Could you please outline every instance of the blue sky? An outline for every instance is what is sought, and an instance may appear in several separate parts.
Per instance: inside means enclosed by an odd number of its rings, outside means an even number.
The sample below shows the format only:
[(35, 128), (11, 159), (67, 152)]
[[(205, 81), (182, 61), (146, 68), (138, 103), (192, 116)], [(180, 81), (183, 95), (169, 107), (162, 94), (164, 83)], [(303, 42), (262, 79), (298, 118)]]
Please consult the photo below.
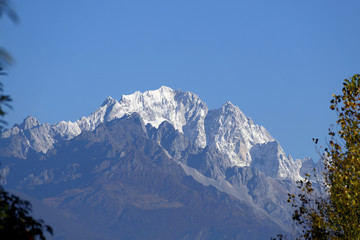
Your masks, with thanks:
[(163, 85), (196, 93), (212, 109), (220, 107), (225, 101), (230, 101), (237, 106), (256, 123), (264, 126), (281, 144), (286, 152), (297, 158), (309, 156), (317, 157), (311, 138), (316, 137), (325, 140), (329, 125), (335, 121), (335, 114), (329, 110), (330, 94), (340, 92), (342, 80), (359, 72), (360, 40), (360, 23), (359, 19), (360, 1), (311, 0), (299, 1), (249, 1), (200, 1), (118, 1), (68, 0), (56, 1), (40, 0), (24, 1), (14, 0), (14, 6), (21, 20), (17, 26), (4, 17), (0, 22), (1, 45), (12, 53), (17, 62), (9, 69), (10, 76), (4, 79), (5, 91), (13, 97), (13, 108), (6, 118), (10, 125), (20, 122), (29, 114), (44, 122), (54, 123), (62, 120), (73, 121), (94, 111), (109, 96), (119, 99), (122, 94), (129, 94), (137, 90), (143, 91), (156, 89)]

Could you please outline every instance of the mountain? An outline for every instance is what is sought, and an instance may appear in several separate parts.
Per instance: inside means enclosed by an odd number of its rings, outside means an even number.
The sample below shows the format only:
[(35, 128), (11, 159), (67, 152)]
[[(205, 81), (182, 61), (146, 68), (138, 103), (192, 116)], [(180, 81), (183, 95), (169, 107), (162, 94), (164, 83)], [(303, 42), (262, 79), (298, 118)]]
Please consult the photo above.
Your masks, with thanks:
[[(291, 208), (286, 202), (288, 192), (296, 191), (295, 181), (300, 180), (309, 169), (316, 166), (311, 159), (295, 160), (285, 154), (280, 145), (265, 128), (254, 124), (252, 120), (244, 115), (239, 108), (228, 102), (217, 109), (209, 110), (196, 94), (164, 87), (157, 90), (122, 96), (119, 101), (109, 97), (104, 102), (95, 112), (74, 122), (61, 122), (54, 124), (41, 123), (33, 117), (27, 117), (24, 121), (3, 132), (0, 139), (2, 185), (38, 200), (46, 208), (51, 208), (61, 216), (56, 219), (46, 216), (57, 230), (57, 219), (70, 219), (83, 233), (98, 239), (265, 239), (282, 232), (290, 232)], [(57, 239), (79, 236), (79, 232), (75, 230), (58, 234)]]

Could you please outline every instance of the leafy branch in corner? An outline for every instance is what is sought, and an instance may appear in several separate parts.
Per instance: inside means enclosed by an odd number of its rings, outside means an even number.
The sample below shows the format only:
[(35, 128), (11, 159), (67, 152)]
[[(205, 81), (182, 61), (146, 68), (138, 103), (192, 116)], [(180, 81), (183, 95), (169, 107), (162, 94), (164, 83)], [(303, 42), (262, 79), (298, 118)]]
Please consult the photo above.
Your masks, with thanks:
[[(288, 194), (288, 201), (295, 210), (292, 217), (299, 230), (295, 239), (335, 240), (346, 239), (360, 239), (360, 75), (356, 74), (350, 78), (344, 80), (341, 94), (333, 94), (330, 104), (330, 109), (336, 112), (337, 118), (336, 124), (330, 126), (328, 134), (331, 138), (327, 143), (328, 147), (321, 156), (324, 167), (322, 186), (326, 193), (320, 196), (315, 193), (313, 185), (314, 182), (310, 180), (310, 175), (306, 175), (305, 179), (298, 182), (299, 193), (295, 194)], [(285, 239), (287, 238), (279, 234), (276, 239)], [(312, 139), (317, 145), (318, 139)]]
[(43, 229), (53, 235), (53, 231), (51, 227), (47, 225), (41, 220), (35, 220), (30, 214), (32, 210), (30, 202), (23, 200), (16, 196), (5, 191), (0, 187), (0, 236), (4, 237), (8, 237), (8, 239), (34, 239), (37, 237), (42, 240), (45, 240)]

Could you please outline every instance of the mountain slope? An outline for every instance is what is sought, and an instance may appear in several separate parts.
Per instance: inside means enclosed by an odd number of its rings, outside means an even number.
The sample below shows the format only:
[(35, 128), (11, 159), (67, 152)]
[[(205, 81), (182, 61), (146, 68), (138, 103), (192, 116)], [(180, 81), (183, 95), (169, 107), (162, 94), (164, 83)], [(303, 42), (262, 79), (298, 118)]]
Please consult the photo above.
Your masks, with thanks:
[[(307, 171), (315, 166), (311, 159), (294, 160), (284, 152), (280, 145), (264, 127), (257, 125), (238, 108), (228, 101), (218, 109), (211, 110), (193, 93), (162, 87), (157, 90), (125, 95), (118, 101), (110, 97), (93, 113), (74, 122), (61, 122), (54, 124), (42, 124), (33, 117), (28, 117), (23, 122), (2, 133), (0, 140), (0, 148), (2, 184), (30, 195), (61, 211), (64, 215), (96, 231), (106, 239), (118, 235), (128, 239), (140, 239), (144, 237), (136, 228), (143, 228), (154, 239), (224, 239), (264, 239), (265, 235), (256, 229), (266, 229), (266, 239), (280, 231), (290, 231), (291, 207), (287, 202), (287, 192), (296, 192), (295, 181), (300, 179)], [(162, 229), (171, 229), (172, 235), (159, 235)], [(101, 232), (106, 228), (107, 235)], [(160, 222), (155, 227), (154, 222)]]
[[(170, 123), (175, 129), (181, 133), (195, 146), (201, 148), (208, 146), (214, 146), (229, 158), (231, 166), (250, 166), (252, 161), (250, 149), (257, 144), (262, 144), (275, 141), (265, 128), (254, 124), (252, 120), (244, 115), (239, 108), (227, 102), (219, 109), (208, 111), (207, 105), (198, 98), (195, 94), (178, 90), (173, 90), (167, 87), (162, 87), (157, 90), (142, 93), (138, 92), (130, 95), (123, 95), (119, 101), (109, 97), (105, 101), (102, 106), (89, 116), (81, 118), (75, 122), (60, 122), (52, 125), (46, 124), (41, 124), (33, 117), (26, 118), (22, 124), (16, 125), (3, 133), (0, 140), (2, 146), (10, 147), (14, 145), (12, 153), (5, 149), (0, 149), (0, 151), (7, 151), (7, 155), (25, 158), (29, 148), (46, 153), (50, 149), (60, 140), (68, 140), (78, 135), (85, 130), (94, 130), (100, 123), (109, 121), (136, 112), (141, 116), (145, 123), (157, 128), (165, 121)], [(285, 163), (279, 163), (278, 176), (284, 178), (300, 179), (299, 172), (300, 166), (296, 165), (293, 160), (285, 157)], [(19, 139), (10, 139), (14, 135)]]
[[(223, 239), (262, 239), (285, 229), (266, 213), (247, 202), (241, 201), (218, 190), (211, 186), (205, 186), (197, 182), (191, 176), (187, 175), (179, 163), (168, 155), (157, 143), (149, 138), (144, 124), (138, 113), (98, 125), (94, 131), (85, 131), (77, 137), (59, 144), (45, 154), (33, 152), (32, 156), (25, 160), (26, 166), (22, 173), (25, 178), (9, 175), (9, 187), (17, 188), (26, 193), (41, 199), (47, 204), (60, 210), (66, 215), (88, 227), (97, 233), (105, 232), (104, 239), (159, 239)], [(13, 163), (15, 169), (17, 164), (24, 164), (7, 159), (4, 164)], [(260, 226), (265, 232), (256, 231)]]

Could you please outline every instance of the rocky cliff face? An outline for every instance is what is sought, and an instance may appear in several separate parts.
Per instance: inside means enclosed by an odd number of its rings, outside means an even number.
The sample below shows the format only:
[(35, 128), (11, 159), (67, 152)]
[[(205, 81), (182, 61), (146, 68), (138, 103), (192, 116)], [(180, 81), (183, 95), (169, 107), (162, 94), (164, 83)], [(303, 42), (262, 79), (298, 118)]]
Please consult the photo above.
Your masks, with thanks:
[[(108, 239), (118, 235), (130, 239), (142, 238), (135, 228), (140, 228), (154, 239), (226, 239), (256, 239), (271, 238), (258, 232), (259, 227), (270, 234), (288, 230), (292, 212), (287, 202), (287, 193), (296, 191), (294, 181), (302, 178), (309, 169), (316, 167), (311, 159), (295, 160), (285, 154), (279, 143), (263, 128), (244, 115), (239, 108), (228, 102), (218, 109), (211, 110), (193, 93), (162, 87), (157, 90), (125, 95), (118, 101), (109, 97), (94, 113), (75, 122), (61, 122), (54, 124), (42, 124), (32, 117), (26, 118), (22, 124), (16, 125), (3, 133), (0, 139), (0, 147), (2, 183), (13, 189), (18, 189), (39, 199), (79, 222), (87, 229), (92, 229), (101, 235), (101, 229), (95, 226), (107, 228), (110, 235), (102, 237)], [(158, 235), (165, 229), (172, 229), (173, 235)], [(161, 221), (158, 225), (149, 223)]]
[[(26, 118), (22, 124), (16, 125), (2, 134), (1, 139), (4, 145), (9, 144), (12, 136), (20, 138), (17, 142), (16, 155), (24, 159), (29, 148), (39, 152), (45, 153), (50, 149), (60, 140), (69, 140), (78, 135), (83, 131), (92, 131), (101, 123), (110, 121), (136, 112), (140, 115), (144, 122), (158, 129), (163, 122), (168, 122), (180, 133), (184, 135), (195, 147), (203, 148), (207, 146), (216, 148), (230, 159), (230, 166), (249, 166), (253, 164), (252, 155), (256, 155), (255, 149), (264, 149), (258, 145), (276, 141), (264, 127), (254, 124), (252, 120), (244, 115), (239, 108), (228, 102), (218, 109), (208, 111), (206, 104), (200, 100), (198, 96), (192, 93), (173, 90), (167, 87), (162, 87), (157, 90), (142, 93), (136, 92), (130, 95), (123, 95), (119, 101), (109, 97), (104, 102), (101, 107), (89, 116), (81, 118), (75, 122), (61, 122), (54, 124), (41, 124), (33, 117)], [(275, 171), (278, 177), (300, 179), (301, 160), (297, 164), (285, 154), (278, 143), (271, 145), (281, 153), (271, 161), (276, 159), (278, 163), (272, 162), (271, 171)]]
[(239, 108), (228, 102), (219, 109), (209, 111), (209, 113), (206, 117), (205, 122), (205, 130), (207, 138), (207, 145), (216, 147), (221, 152), (226, 155), (231, 159), (232, 165), (241, 166), (249, 166), (252, 160), (250, 154), (250, 150), (255, 144), (262, 143), (266, 143), (274, 140), (270, 134), (262, 127), (254, 124), (252, 120), (244, 115)]

